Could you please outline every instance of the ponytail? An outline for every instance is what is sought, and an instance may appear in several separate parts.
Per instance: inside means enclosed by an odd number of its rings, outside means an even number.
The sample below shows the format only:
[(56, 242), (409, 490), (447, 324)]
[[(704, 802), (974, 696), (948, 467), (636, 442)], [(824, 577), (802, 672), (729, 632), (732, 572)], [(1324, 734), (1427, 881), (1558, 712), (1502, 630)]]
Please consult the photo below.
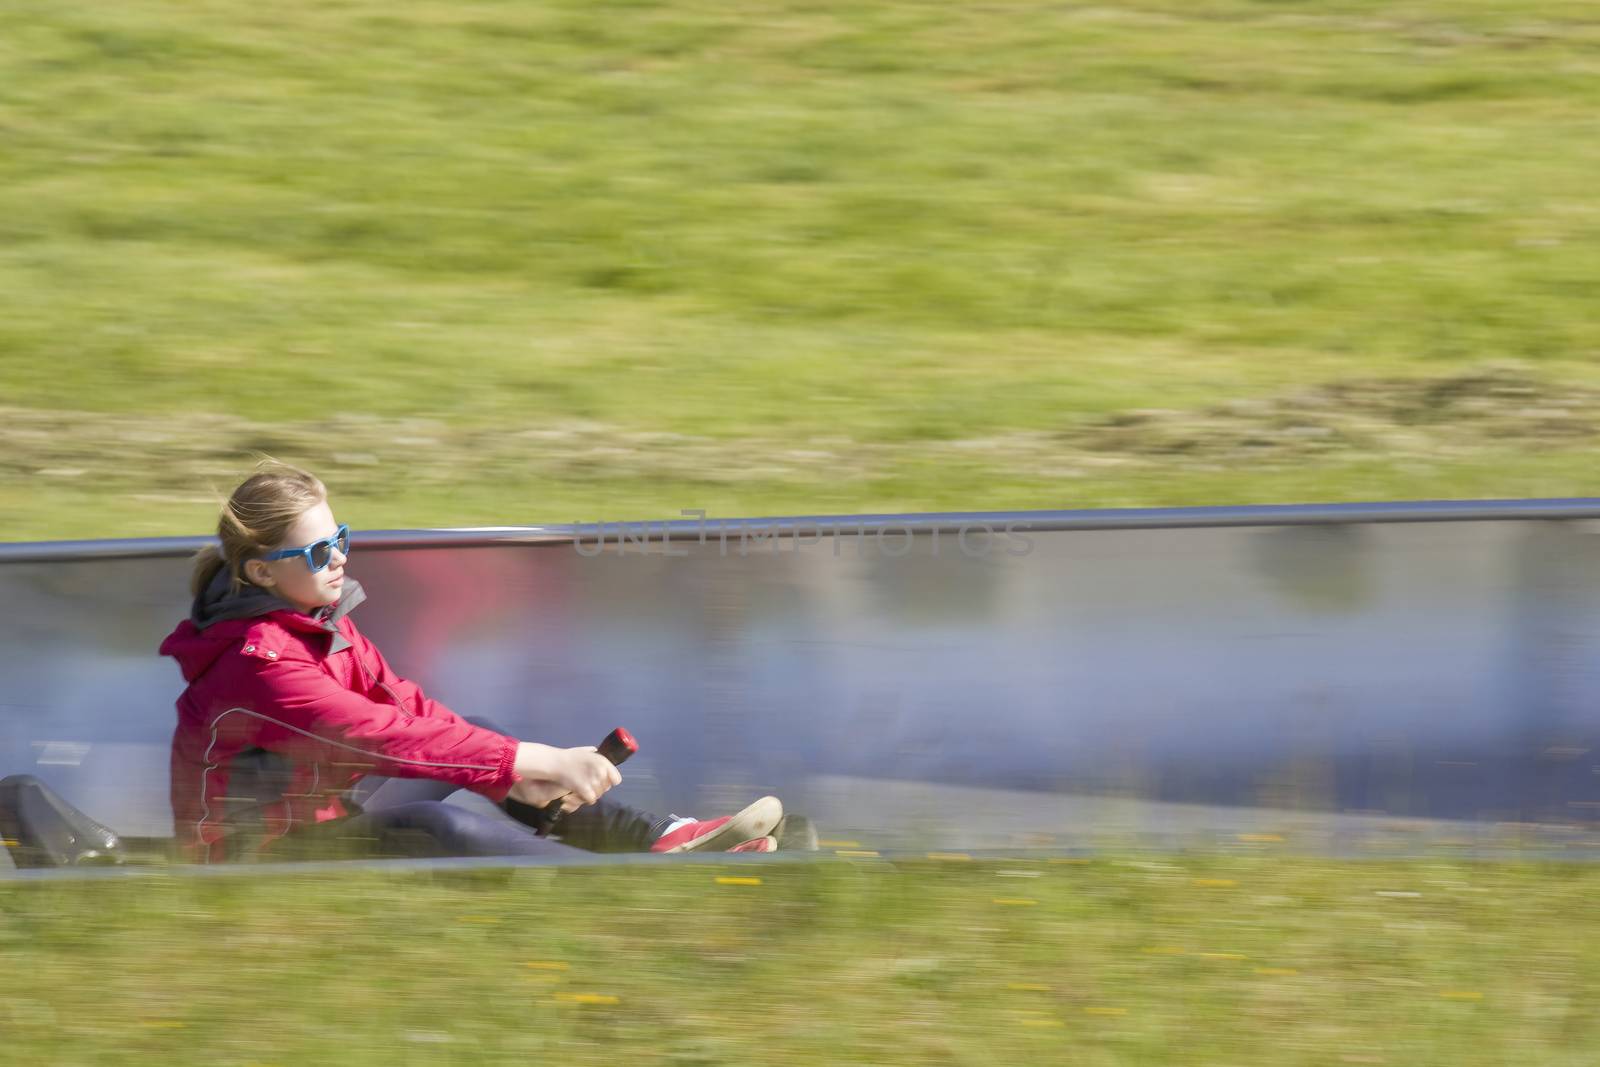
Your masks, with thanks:
[(232, 592), (249, 583), (244, 574), (244, 563), (278, 547), (301, 514), (327, 500), (326, 488), (320, 480), (305, 470), (262, 456), (254, 473), (221, 503), (217, 532), (219, 544), (204, 546), (194, 558), (190, 584), (191, 596), (200, 596), (225, 566), (230, 571)]
[(192, 597), (197, 597), (208, 587), (215, 576), (227, 563), (218, 545), (208, 545), (201, 548), (194, 558), (190, 582), (190, 592)]

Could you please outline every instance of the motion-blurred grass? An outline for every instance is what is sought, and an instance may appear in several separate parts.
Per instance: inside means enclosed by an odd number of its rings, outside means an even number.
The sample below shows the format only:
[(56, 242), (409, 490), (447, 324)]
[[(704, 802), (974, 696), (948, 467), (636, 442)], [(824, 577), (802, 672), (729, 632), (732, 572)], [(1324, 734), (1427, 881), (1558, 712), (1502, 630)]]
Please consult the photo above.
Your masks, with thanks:
[(1248, 447), (1208, 437), (1160, 456), (1083, 448), (1075, 434), (1137, 408), (1199, 418), (1224, 401), (1278, 402), (1318, 383), (1512, 373), (1541, 411), (1600, 384), (1594, 175), (1600, 172), (1600, 21), (1587, 1), (1143, 0), (1115, 4), (600, 0), (239, 3), (138, 0), (89, 7), (9, 0), (0, 5), (0, 428), (0, 537), (20, 538), (202, 532), (254, 446), (314, 466), (336, 490), (344, 517), (363, 527), (731, 514), (1600, 493), (1588, 454), (1600, 425), (1584, 420), (1442, 442), (1410, 426), (1409, 448), (1362, 437), (1310, 454), (1280, 445), (1327, 427), (1262, 418)]
[[(346, 521), (364, 527), (760, 514), (1599, 493), (1595, 291), (1600, 278), (1600, 20), (1589, 0), (1138, 0), (1118, 4), (574, 0), (46, 3), (0, 0), (0, 539), (202, 533), (254, 447), (322, 472)], [(713, 868), (522, 871), (508, 881), (316, 876), (0, 886), (0, 1062), (469, 1063), (539, 1058), (676, 1063), (1590, 1064), (1599, 1042), (1594, 868), (1210, 859), (1044, 864), (730, 866), (762, 885), (717, 885)], [(1402, 400), (1353, 409), (1329, 383)]]
[(1294, 857), (1106, 857), (1089, 862), (839, 862), (605, 869), (536, 869), (469, 875), (315, 874), (0, 885), (0, 953), (14, 982), (0, 1002), (1, 1060), (19, 1063), (470, 1064), (548, 1061), (683, 1064), (1196, 1064), (1588, 1067), (1600, 1042), (1599, 867), (1585, 865), (1386, 861), (1338, 863)]

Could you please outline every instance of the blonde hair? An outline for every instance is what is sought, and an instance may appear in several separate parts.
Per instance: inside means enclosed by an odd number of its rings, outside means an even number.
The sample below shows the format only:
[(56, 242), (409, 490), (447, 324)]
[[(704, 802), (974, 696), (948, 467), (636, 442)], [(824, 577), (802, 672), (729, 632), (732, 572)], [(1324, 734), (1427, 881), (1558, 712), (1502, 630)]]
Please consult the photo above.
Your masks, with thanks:
[(224, 566), (229, 570), (234, 592), (248, 582), (244, 575), (244, 563), (276, 548), (303, 513), (328, 499), (325, 486), (317, 477), (303, 470), (263, 455), (258, 462), (255, 471), (222, 502), (217, 533), (221, 545), (208, 545), (196, 555), (190, 583), (191, 595), (199, 596)]

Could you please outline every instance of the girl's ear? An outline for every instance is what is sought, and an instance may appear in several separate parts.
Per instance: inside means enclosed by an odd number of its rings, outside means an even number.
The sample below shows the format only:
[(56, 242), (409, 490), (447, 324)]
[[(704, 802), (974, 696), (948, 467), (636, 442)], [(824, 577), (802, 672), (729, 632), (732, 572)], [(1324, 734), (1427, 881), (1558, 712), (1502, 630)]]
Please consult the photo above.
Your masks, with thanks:
[(253, 584), (263, 587), (270, 587), (273, 583), (270, 571), (264, 562), (260, 560), (247, 560), (244, 565), (244, 575)]

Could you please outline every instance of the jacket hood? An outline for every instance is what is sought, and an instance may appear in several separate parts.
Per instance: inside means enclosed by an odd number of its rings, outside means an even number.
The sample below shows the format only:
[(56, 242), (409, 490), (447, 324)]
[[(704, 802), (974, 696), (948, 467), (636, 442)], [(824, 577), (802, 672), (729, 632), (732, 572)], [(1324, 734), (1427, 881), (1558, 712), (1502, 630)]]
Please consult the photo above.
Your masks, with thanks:
[(193, 601), (189, 618), (180, 623), (162, 643), (159, 654), (175, 657), (187, 682), (194, 682), (250, 627), (252, 619), (275, 614), (279, 621), (290, 628), (331, 633), (330, 653), (349, 647), (349, 642), (337, 628), (337, 621), (366, 599), (364, 588), (346, 573), (340, 600), (309, 615), (275, 594), (249, 583), (236, 590), (232, 588), (231, 574), (223, 566)]
[(220, 621), (239, 618), (250, 618), (278, 610), (297, 611), (295, 607), (272, 592), (248, 583), (234, 591), (228, 567), (219, 567), (207, 586), (192, 601), (190, 619), (198, 630), (203, 631)]

